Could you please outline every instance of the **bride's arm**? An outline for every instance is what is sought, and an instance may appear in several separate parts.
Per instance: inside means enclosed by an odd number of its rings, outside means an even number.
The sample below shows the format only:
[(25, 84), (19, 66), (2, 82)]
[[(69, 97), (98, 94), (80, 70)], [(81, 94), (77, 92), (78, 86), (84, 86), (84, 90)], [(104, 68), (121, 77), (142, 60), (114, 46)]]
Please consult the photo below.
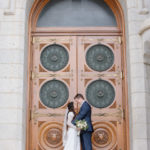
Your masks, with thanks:
[(72, 122), (74, 116), (73, 112), (69, 112), (68, 116), (67, 125), (72, 128), (76, 129), (76, 126), (73, 125)]

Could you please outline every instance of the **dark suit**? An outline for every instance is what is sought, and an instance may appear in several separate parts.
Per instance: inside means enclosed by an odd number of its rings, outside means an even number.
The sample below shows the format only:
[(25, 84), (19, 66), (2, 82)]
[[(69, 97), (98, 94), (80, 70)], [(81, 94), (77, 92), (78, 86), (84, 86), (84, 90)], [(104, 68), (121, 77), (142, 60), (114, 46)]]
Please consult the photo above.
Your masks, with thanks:
[(76, 117), (72, 122), (75, 126), (75, 122), (78, 120), (84, 120), (86, 121), (88, 125), (88, 129), (85, 131), (81, 131), (80, 137), (81, 137), (82, 150), (92, 150), (91, 135), (92, 137), (93, 127), (91, 121), (91, 106), (85, 101), (82, 105), (80, 109), (80, 111), (78, 115)]

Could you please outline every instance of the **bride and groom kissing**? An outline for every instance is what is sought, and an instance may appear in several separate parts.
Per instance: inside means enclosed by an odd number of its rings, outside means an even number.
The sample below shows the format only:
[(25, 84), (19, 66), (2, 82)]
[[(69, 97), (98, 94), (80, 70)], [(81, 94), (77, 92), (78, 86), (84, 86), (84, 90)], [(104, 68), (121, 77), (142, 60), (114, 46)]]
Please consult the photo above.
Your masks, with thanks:
[[(92, 123), (91, 120), (91, 107), (85, 100), (82, 94), (78, 94), (74, 97), (74, 101), (78, 103), (80, 106), (80, 110), (78, 114), (76, 115), (74, 108), (74, 103), (72, 102), (71, 101), (68, 105), (68, 109), (67, 107), (66, 112), (64, 120), (63, 137), (63, 142), (64, 150), (80, 150), (81, 146), (82, 147), (82, 150), (92, 150), (92, 145), (91, 140), (93, 129)], [(84, 123), (88, 126), (84, 129), (83, 129), (77, 125), (78, 124), (76, 123), (81, 121), (84, 125)], [(81, 145), (80, 144), (81, 141)]]

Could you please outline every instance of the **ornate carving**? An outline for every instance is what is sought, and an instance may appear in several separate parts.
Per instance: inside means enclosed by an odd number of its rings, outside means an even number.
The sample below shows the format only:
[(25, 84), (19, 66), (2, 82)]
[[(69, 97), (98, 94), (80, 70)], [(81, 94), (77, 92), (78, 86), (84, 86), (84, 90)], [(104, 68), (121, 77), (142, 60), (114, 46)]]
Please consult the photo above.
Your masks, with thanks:
[(121, 108), (119, 107), (115, 110), (117, 111), (115, 111), (112, 113), (113, 112), (109, 113), (100, 112), (98, 113), (94, 113), (93, 116), (106, 117), (116, 117), (118, 122), (122, 122), (120, 121), (125, 118), (124, 110)]
[(86, 48), (91, 44), (89, 43), (85, 43), (84, 46), (84, 50), (86, 50)]
[(39, 66), (39, 72), (47, 72), (43, 67), (42, 68), (40, 64)]
[(82, 80), (84, 78), (90, 78), (94, 77), (103, 78), (101, 77), (114, 78), (118, 80), (118, 81), (123, 78), (123, 72), (117, 71), (114, 73), (108, 73), (110, 74), (106, 73), (97, 73), (89, 74), (85, 72), (84, 73), (82, 69), (81, 72), (81, 76)]
[(92, 125), (94, 125), (94, 132), (92, 136), (93, 146), (94, 149), (102, 148), (103, 150), (103, 148), (106, 149), (113, 149), (114, 145), (115, 147), (116, 141), (116, 135), (115, 128), (114, 124), (106, 122), (96, 122)]
[(93, 79), (85, 79), (84, 82), (84, 86), (86, 86), (88, 82), (92, 80)]
[(102, 145), (107, 144), (109, 141), (109, 136), (108, 132), (103, 129), (97, 129), (99, 130), (95, 131), (93, 137), (94, 135), (94, 139), (97, 144)]
[(59, 144), (60, 143), (62, 138), (62, 134), (61, 130), (56, 128), (51, 128), (53, 129), (49, 129), (49, 130), (46, 134), (46, 139), (49, 144), (54, 145)]
[(71, 72), (57, 73), (48, 73), (44, 74), (46, 73), (42, 74), (44, 73), (39, 73), (31, 72), (31, 79), (33, 80), (39, 78), (53, 78), (60, 77), (65, 78), (69, 78), (73, 79), (73, 70), (69, 71)]
[(93, 105), (95, 107), (99, 108), (103, 108), (107, 107), (113, 103), (115, 96), (115, 91), (113, 87), (109, 82), (102, 80), (97, 80), (89, 84), (86, 90), (86, 95), (87, 99), (91, 105)]
[(86, 58), (86, 62), (88, 66), (92, 69), (96, 71), (104, 71), (108, 69), (113, 65), (114, 61), (114, 55), (111, 49), (108, 47), (104, 45), (98, 44), (99, 45), (95, 45), (88, 49), (90, 50), (87, 51)]
[(72, 39), (65, 38), (63, 39), (64, 38), (58, 39), (52, 39), (48, 38), (44, 39), (46, 38), (37, 37), (33, 37), (33, 44), (38, 43), (48, 43), (52, 44), (59, 43), (68, 43), (72, 44)]
[(68, 52), (67, 51), (63, 46), (55, 44), (51, 45), (50, 45), (45, 48), (42, 52), (40, 57), (41, 63), (43, 66), (45, 68), (50, 71), (58, 71), (62, 69), (67, 65), (69, 58)]
[(69, 95), (69, 92), (67, 87), (63, 82), (56, 80), (51, 80), (47, 82), (41, 87), (40, 92), (40, 98), (43, 104), (47, 106), (48, 107), (52, 108), (56, 108), (60, 107), (64, 105), (68, 99)]
[(82, 39), (82, 43), (92, 43), (90, 42), (95, 43), (95, 42), (98, 43), (103, 43), (101, 42), (108, 43), (120, 43), (120, 38), (119, 40), (120, 36), (119, 38), (114, 38), (116, 39), (112, 38), (114, 39), (110, 38), (112, 39), (106, 38), (105, 40), (104, 38), (100, 39), (95, 39), (94, 38), (92, 39), (87, 38), (89, 39)]
[(40, 49), (41, 51), (43, 47), (47, 45), (45, 43), (43, 44), (44, 43), (40, 44)]
[(62, 147), (62, 124), (57, 122), (46, 122), (42, 124), (39, 128), (39, 141), (40, 147), (42, 147), (44, 149), (56, 149)]

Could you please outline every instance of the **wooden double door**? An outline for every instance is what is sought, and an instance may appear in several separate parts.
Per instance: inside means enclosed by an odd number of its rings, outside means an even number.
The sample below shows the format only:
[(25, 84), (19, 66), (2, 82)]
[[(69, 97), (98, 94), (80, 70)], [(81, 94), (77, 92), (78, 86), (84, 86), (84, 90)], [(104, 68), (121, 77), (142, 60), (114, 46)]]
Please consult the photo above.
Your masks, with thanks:
[(125, 127), (126, 123), (124, 119), (124, 99), (122, 93), (122, 59), (120, 37), (116, 36), (37, 36), (33, 37), (32, 52), (32, 59), (31, 96), (30, 105), (31, 109), (30, 132), (30, 138), (29, 140), (30, 150), (63, 150), (62, 141), (62, 135), (64, 115), (68, 102), (72, 101), (76, 93), (82, 93), (85, 97), (85, 98), (92, 107), (92, 122), (94, 127), (94, 131), (92, 137), (93, 150), (125, 150), (126, 148)]

